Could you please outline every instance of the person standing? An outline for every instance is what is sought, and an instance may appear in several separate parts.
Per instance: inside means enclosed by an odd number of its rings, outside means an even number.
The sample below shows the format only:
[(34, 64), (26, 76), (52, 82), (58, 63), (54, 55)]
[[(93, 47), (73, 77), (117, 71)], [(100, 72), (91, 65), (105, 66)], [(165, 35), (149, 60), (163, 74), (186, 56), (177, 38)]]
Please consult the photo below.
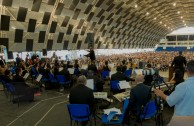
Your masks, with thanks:
[(163, 93), (164, 92), (158, 89), (155, 89), (154, 91), (157, 96), (159, 96), (167, 102), (169, 106), (175, 106), (174, 111), (174, 116), (194, 116), (194, 108), (193, 110), (194, 102), (194, 93), (193, 88), (194, 90), (194, 83), (193, 85), (194, 79), (194, 60), (190, 60), (187, 65), (186, 72), (188, 76), (188, 78), (183, 82), (177, 85), (174, 91), (168, 96)]
[(91, 46), (90, 51), (87, 51), (90, 53), (84, 56), (91, 58), (89, 59), (92, 61), (96, 60), (96, 59), (94, 50)]
[(21, 63), (21, 57), (20, 59), (19, 54), (17, 54), (16, 61), (17, 66), (19, 66), (20, 61)]
[(172, 68), (174, 66), (175, 69), (174, 70), (178, 69), (182, 71), (184, 76), (185, 67), (187, 63), (186, 59), (183, 55), (182, 57), (182, 51), (180, 51), (179, 54), (179, 56), (174, 57), (174, 59), (171, 65)]

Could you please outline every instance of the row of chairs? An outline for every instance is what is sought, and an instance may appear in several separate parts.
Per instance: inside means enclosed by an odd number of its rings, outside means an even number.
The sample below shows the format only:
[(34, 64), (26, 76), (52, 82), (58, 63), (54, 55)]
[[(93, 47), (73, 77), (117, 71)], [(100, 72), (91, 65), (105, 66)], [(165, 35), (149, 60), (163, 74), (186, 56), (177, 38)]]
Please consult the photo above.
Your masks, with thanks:
[[(95, 115), (91, 113), (88, 105), (86, 104), (68, 104), (67, 106), (70, 117), (71, 122), (71, 126), (72, 126), (73, 122), (78, 126), (79, 123), (85, 121), (91, 121), (92, 117), (94, 117), (95, 124), (96, 126), (96, 120)], [(122, 110), (122, 114), (118, 115), (117, 116), (117, 120), (112, 121), (112, 119), (111, 115), (109, 115), (103, 114), (101, 117), (101, 121), (102, 125), (123, 125), (124, 123), (124, 118), (127, 111), (127, 108), (130, 103), (130, 100), (126, 99), (124, 101)], [(155, 103), (155, 101), (150, 101), (144, 106), (142, 111), (141, 111), (137, 118), (139, 118), (141, 122), (141, 126), (142, 126), (142, 121), (147, 118), (151, 118), (154, 117), (156, 122), (156, 117), (157, 109)], [(92, 122), (89, 123), (92, 124)]]
[[(103, 71), (102, 70), (101, 75), (104, 81), (105, 79), (106, 81), (107, 77), (111, 76), (110, 75), (110, 71)], [(124, 74), (126, 75), (124, 76), (130, 77), (132, 73), (132, 69), (128, 69), (130, 70), (126, 70)]]

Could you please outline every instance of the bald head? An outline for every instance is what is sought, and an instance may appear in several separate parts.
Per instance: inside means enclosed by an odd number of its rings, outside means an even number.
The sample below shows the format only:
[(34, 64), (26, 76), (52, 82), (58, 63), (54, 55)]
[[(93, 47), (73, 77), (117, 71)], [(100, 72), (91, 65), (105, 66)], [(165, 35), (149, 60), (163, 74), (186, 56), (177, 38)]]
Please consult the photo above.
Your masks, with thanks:
[(77, 82), (79, 84), (87, 85), (86, 84), (87, 80), (85, 76), (83, 75), (82, 75), (78, 77)]
[(143, 83), (144, 81), (144, 76), (140, 74), (138, 75), (137, 75), (135, 80), (136, 84)]

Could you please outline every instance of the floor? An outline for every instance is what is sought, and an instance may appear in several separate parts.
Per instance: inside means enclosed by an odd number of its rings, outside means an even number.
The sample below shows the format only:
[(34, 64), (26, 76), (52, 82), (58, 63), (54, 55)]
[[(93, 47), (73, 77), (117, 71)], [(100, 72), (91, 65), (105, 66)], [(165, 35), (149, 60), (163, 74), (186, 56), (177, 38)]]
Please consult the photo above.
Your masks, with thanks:
[[(69, 92), (70, 89), (65, 89), (64, 92), (60, 92), (55, 90), (45, 90), (44, 89), (40, 96), (36, 96), (34, 102), (22, 102), (19, 107), (8, 100), (10, 99), (5, 97), (4, 91), (0, 91), (0, 126), (70, 126), (70, 121), (69, 116), (66, 105), (68, 104), (68, 101), (67, 96)], [(165, 107), (163, 113), (164, 122), (164, 126), (166, 126), (170, 120), (172, 116), (173, 112), (173, 108)], [(154, 119), (148, 119), (143, 122), (143, 126), (155, 126), (155, 122)], [(115, 106), (117, 107), (122, 106), (115, 98), (114, 102), (109, 106)], [(98, 117), (97, 122), (97, 126), (101, 126), (100, 120)], [(135, 121), (131, 120), (131, 125), (133, 125)], [(105, 91), (108, 87), (108, 85), (105, 85)]]

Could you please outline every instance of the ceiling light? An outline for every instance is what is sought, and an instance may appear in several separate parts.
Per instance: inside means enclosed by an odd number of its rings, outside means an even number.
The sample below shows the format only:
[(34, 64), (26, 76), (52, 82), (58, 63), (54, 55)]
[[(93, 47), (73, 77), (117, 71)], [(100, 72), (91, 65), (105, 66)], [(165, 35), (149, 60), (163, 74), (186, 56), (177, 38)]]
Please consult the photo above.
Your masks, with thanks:
[(183, 19), (183, 24), (185, 22)]
[(162, 22), (159, 23), (162, 24)]
[(166, 23), (164, 26), (166, 27)]
[(139, 6), (136, 4), (135, 7), (136, 8)]
[(149, 12), (147, 12), (146, 15), (149, 15)]
[(185, 24), (184, 24), (185, 26), (187, 25)]
[(179, 14), (180, 14), (180, 11), (176, 12)]
[(176, 3), (173, 3), (173, 6), (176, 6)]
[(183, 19), (182, 15), (181, 18), (182, 19)]
[(158, 19), (156, 18), (155, 16), (154, 20)]

